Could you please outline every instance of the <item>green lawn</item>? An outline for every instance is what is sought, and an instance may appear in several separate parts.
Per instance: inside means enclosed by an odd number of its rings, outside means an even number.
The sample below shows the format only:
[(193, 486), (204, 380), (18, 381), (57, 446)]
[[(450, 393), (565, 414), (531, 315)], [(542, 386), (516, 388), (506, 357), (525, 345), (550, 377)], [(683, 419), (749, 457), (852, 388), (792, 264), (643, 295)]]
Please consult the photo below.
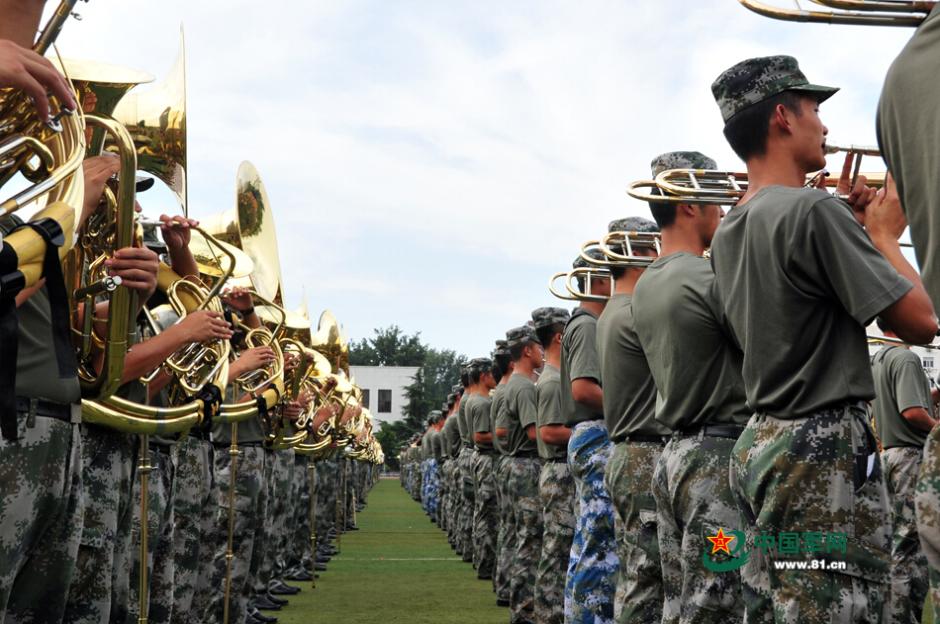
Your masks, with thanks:
[(418, 504), (402, 490), (397, 479), (381, 480), (370, 494), (368, 508), (358, 516), (359, 531), (343, 534), (340, 553), (328, 565), (328, 571), (322, 574), (314, 590), (309, 583), (294, 583), (304, 590), (290, 599), (290, 606), (278, 612), (268, 612), (287, 624), (313, 623), (320, 624), (506, 624), (509, 619), (508, 609), (496, 607), (491, 582), (478, 580), (471, 565), (461, 561), (449, 547), (445, 534), (429, 521)]

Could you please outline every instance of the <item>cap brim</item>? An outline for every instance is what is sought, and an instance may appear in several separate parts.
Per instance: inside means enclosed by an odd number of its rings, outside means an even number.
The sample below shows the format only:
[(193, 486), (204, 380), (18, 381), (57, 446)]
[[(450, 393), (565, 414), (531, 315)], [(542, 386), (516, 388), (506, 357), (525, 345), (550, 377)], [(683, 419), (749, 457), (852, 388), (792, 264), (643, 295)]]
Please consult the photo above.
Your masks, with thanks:
[(137, 193), (143, 192), (153, 187), (155, 182), (154, 178), (147, 177), (141, 176), (136, 176), (135, 183), (135, 188)]
[(840, 90), (840, 88), (809, 84), (808, 84), (793, 88), (793, 90), (809, 94), (816, 98), (819, 103), (821, 103), (827, 100)]

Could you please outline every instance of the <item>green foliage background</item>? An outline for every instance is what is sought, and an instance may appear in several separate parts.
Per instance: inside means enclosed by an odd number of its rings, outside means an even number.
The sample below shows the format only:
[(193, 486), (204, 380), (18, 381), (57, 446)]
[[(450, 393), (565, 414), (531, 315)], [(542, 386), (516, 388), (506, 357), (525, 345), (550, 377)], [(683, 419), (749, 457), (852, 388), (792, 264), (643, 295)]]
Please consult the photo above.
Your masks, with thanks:
[(419, 332), (408, 336), (395, 324), (385, 328), (374, 329), (373, 336), (350, 344), (350, 365), (375, 366), (420, 366), (412, 384), (405, 389), (408, 403), (403, 412), (401, 421), (383, 424), (375, 436), (383, 447), (387, 469), (396, 471), (399, 467), (397, 457), (399, 450), (413, 434), (426, 430), (426, 417), (431, 410), (440, 409), (453, 385), (458, 384), (460, 367), (466, 363), (467, 357), (448, 349), (439, 350), (423, 343)]

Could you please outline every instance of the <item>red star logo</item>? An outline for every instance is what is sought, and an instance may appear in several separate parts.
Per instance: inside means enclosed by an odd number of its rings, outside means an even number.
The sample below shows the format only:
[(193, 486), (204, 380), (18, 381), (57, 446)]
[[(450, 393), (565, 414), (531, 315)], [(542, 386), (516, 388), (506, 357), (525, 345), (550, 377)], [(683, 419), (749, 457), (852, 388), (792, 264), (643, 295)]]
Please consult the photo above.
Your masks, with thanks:
[(707, 539), (711, 542), (713, 546), (711, 554), (713, 555), (722, 551), (726, 553), (730, 556), (731, 554), (728, 544), (735, 539), (735, 537), (725, 535), (723, 528), (719, 528), (719, 530), (715, 536), (707, 536)]

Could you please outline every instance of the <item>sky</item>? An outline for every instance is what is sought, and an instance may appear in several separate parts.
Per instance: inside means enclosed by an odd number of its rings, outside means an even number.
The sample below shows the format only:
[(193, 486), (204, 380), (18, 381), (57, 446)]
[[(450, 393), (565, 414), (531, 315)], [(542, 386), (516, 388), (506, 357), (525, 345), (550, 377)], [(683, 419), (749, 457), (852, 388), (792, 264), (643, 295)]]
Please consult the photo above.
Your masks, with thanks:
[[(631, 215), (650, 216), (647, 207), (625, 195), (630, 181), (649, 177), (649, 162), (659, 152), (700, 149), (732, 171), (743, 167), (725, 143), (710, 84), (721, 71), (746, 57), (791, 53), (812, 82), (843, 87), (820, 111), (834, 143), (875, 144), (875, 111), (885, 71), (912, 33), (911, 29), (812, 25), (773, 21), (750, 13), (734, 0), (422, 1), (93, 0), (78, 7), (82, 21), (69, 20), (57, 43), (62, 56), (124, 65), (149, 72), (159, 81), (175, 61), (182, 24), (186, 42), (190, 216), (201, 218), (233, 207), (235, 173), (242, 160), (252, 161), (262, 176), (273, 207), (287, 306), (296, 308), (305, 294), (315, 323), (320, 310), (331, 309), (354, 341), (392, 323), (436, 346), (472, 356), (487, 355), (507, 329), (525, 323), (534, 307), (568, 305), (547, 292), (548, 277), (569, 267), (583, 242), (604, 232), (610, 220)], [(175, 210), (169, 194), (156, 191), (139, 198), (148, 217)]]

